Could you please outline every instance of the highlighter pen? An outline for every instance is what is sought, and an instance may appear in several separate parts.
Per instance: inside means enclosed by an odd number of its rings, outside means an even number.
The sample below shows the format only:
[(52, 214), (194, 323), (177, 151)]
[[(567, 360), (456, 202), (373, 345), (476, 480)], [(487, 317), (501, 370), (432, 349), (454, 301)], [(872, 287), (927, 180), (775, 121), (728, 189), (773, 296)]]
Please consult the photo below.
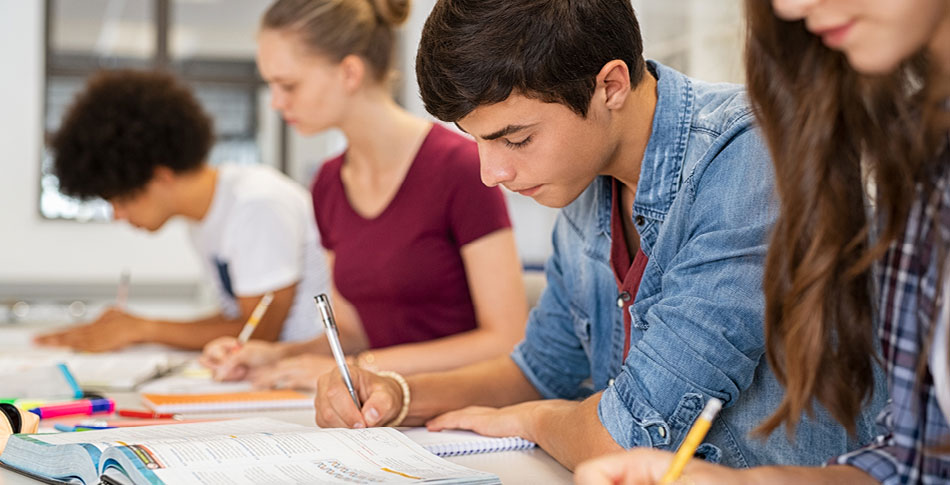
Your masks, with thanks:
[(686, 437), (679, 447), (667, 471), (661, 479), (659, 483), (662, 485), (668, 485), (673, 483), (680, 478), (681, 473), (692, 456), (705, 437), (712, 423), (722, 406), (722, 402), (718, 399), (710, 397), (697, 420), (694, 422)]
[(246, 322), (237, 338), (238, 342), (242, 345), (247, 342), (256, 328), (274, 297), (273, 292), (267, 292), (257, 304)]
[(59, 423), (54, 424), (54, 429), (61, 432), (72, 432), (83, 431), (96, 430), (109, 429), (113, 429), (116, 427), (106, 426), (84, 426), (78, 425), (72, 426)]
[(35, 408), (52, 404), (61, 404), (65, 401), (53, 401), (34, 399), (19, 399), (14, 402), (14, 405), (21, 410), (29, 410)]
[(30, 409), (29, 411), (37, 415), (42, 419), (51, 418), (60, 416), (79, 415), (89, 415), (99, 413), (112, 413), (115, 408), (115, 402), (111, 399), (85, 399), (67, 403), (47, 405)]
[[(12, 399), (0, 399), (0, 404), (8, 404), (13, 405), (21, 409), (27, 409), (38, 407), (50, 403), (50, 400), (40, 399), (33, 399), (16, 398)], [(64, 402), (63, 400), (58, 402)]]
[(343, 350), (339, 340), (338, 330), (333, 315), (329, 300), (326, 294), (321, 294), (315, 297), (315, 301), (324, 326), (331, 350), (344, 382), (350, 394), (357, 409), (361, 409), (361, 404), (355, 390), (347, 367)]

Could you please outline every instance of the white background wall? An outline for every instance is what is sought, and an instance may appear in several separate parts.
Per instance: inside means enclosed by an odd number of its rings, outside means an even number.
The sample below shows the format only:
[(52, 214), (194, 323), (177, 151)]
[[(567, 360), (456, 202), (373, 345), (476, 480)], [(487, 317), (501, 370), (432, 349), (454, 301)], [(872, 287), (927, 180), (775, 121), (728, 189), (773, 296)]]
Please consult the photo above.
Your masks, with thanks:
[[(0, 0), (0, 71), (0, 185), (0, 287), (30, 283), (85, 283), (114, 284), (123, 268), (130, 268), (134, 283), (180, 284), (193, 283), (199, 279), (198, 263), (187, 244), (182, 224), (173, 222), (156, 234), (147, 234), (124, 225), (43, 220), (38, 213), (39, 171), (43, 99), (43, 2), (39, 0)], [(661, 59), (694, 76), (712, 80), (741, 81), (739, 0), (633, 0), (643, 29), (647, 56)], [(554, 212), (514, 194), (509, 197), (518, 243), (524, 258), (530, 262), (540, 262), (549, 252), (549, 235)], [(411, 111), (428, 118), (417, 92), (413, 63), (421, 28), (435, 0), (417, 0), (404, 30), (398, 65), (403, 77), (400, 98)], [(331, 133), (312, 138), (291, 137), (291, 175), (305, 184), (319, 162), (342, 149), (345, 142), (339, 134)]]
[(81, 224), (65, 221), (43, 220), (38, 209), (40, 151), (42, 134), (43, 44), (43, 1), (0, 0), (0, 57), (3, 61), (0, 78), (0, 187), (0, 284), (60, 282), (115, 283), (123, 268), (131, 268), (133, 280), (161, 282), (193, 282), (198, 278), (197, 261), (185, 243), (181, 224), (173, 224), (154, 235), (135, 230), (124, 224)]

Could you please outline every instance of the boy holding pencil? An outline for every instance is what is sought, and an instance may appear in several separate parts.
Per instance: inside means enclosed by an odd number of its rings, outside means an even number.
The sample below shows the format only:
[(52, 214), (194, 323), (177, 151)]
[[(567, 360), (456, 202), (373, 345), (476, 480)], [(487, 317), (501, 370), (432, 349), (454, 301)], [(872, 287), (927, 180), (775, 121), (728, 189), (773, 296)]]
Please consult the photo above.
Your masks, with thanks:
[(408, 396), (397, 379), (351, 369), (363, 407), (355, 408), (335, 371), (318, 381), (317, 421), (320, 426), (376, 427), (406, 413), (405, 425), (427, 425), (430, 429), (461, 428), (496, 436), (516, 435), (534, 441), (569, 468), (590, 457), (637, 446), (676, 450), (710, 398), (721, 399), (724, 408), (695, 455), (737, 468), (766, 463), (818, 463), (869, 439), (884, 392), (875, 393), (875, 403), (860, 414), (856, 436), (849, 436), (822, 407), (801, 419), (794, 442), (781, 431), (760, 439), (751, 432), (782, 401), (782, 389), (764, 357), (762, 274), (769, 232), (774, 221), (772, 172), (768, 152), (753, 124), (753, 115), (739, 86), (703, 83), (643, 57), (639, 27), (629, 0), (527, 0), (513, 3), (500, 0), (439, 0), (425, 24), (415, 66), (426, 108), (441, 120), (455, 123), (478, 142), (483, 183), (505, 187), (561, 210), (553, 234), (554, 253), (546, 265), (547, 287), (529, 317), (525, 337), (509, 356), (447, 372), (408, 376)]
[(273, 294), (252, 335), (262, 340), (306, 340), (319, 333), (311, 297), (328, 289), (326, 264), (319, 245), (311, 199), (305, 189), (272, 168), (259, 165), (208, 165), (207, 160), (213, 141), (212, 122), (190, 91), (168, 74), (158, 72), (112, 71), (94, 76), (73, 103), (51, 143), (55, 170), (62, 193), (83, 199), (99, 197), (111, 203), (115, 217), (147, 231), (158, 231), (173, 216), (186, 219), (192, 242), (207, 276), (213, 280), (222, 306), (219, 313), (193, 322), (176, 322), (143, 318), (113, 307), (92, 323), (37, 337), (37, 343), (93, 351), (106, 351), (141, 342), (155, 342), (196, 351), (217, 337), (237, 335), (265, 294)]

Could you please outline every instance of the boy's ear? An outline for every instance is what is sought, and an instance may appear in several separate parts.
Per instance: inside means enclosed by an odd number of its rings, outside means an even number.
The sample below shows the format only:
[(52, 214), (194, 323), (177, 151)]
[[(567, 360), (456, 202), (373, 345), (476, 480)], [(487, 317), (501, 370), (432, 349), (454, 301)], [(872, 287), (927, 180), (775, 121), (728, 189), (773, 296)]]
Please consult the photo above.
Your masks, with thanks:
[(605, 95), (605, 106), (609, 109), (619, 109), (624, 103), (632, 88), (630, 80), (629, 69), (624, 61), (617, 59), (606, 63), (596, 77), (596, 89), (603, 88)]
[(154, 168), (152, 180), (163, 184), (167, 184), (171, 182), (175, 179), (175, 172), (170, 168), (166, 166), (159, 165)]

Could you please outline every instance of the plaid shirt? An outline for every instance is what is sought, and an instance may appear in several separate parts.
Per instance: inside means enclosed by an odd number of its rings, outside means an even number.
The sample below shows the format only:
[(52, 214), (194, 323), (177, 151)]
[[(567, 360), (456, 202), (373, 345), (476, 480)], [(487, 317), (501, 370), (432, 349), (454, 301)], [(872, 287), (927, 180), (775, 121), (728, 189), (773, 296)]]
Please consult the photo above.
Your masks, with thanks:
[(931, 191), (918, 190), (918, 197), (911, 210), (904, 233), (891, 246), (877, 269), (879, 296), (878, 303), (882, 354), (889, 382), (890, 400), (878, 420), (884, 432), (866, 447), (836, 458), (831, 462), (856, 466), (884, 484), (950, 484), (950, 453), (936, 453), (935, 447), (950, 446), (950, 427), (938, 404), (929, 367), (922, 377), (918, 377), (918, 367), (923, 356), (923, 341), (930, 334), (935, 315), (939, 314), (935, 302), (943, 303), (936, 286), (938, 271), (938, 240), (946, 248), (950, 239), (950, 150), (945, 149), (937, 166), (941, 174)]

